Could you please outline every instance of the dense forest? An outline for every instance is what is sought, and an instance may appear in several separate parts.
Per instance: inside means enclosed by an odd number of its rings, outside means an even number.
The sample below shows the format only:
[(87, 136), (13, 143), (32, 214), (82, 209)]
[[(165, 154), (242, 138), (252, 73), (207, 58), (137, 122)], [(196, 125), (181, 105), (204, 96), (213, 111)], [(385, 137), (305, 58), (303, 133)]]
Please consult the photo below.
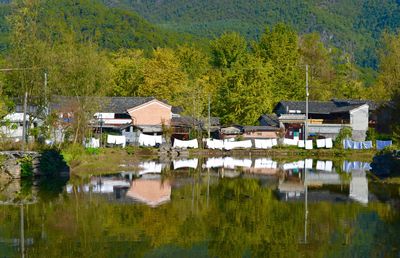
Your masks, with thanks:
[[(1, 9), (7, 16), (0, 19), (7, 25), (1, 25), (2, 47), (0, 62), (1, 67), (15, 69), (0, 74), (0, 92), (3, 96), (0, 102), (0, 113), (5, 114), (24, 93), (28, 93), (30, 103), (44, 107), (52, 95), (81, 96), (152, 96), (184, 109), (184, 114), (199, 118), (206, 117), (208, 100), (211, 99), (211, 114), (221, 118), (222, 123), (256, 124), (259, 116), (264, 113), (270, 113), (279, 100), (300, 100), (305, 98), (305, 65), (309, 66), (311, 100), (328, 100), (332, 98), (361, 99), (370, 99), (378, 101), (395, 100), (400, 97), (400, 37), (398, 33), (384, 32), (379, 39), (379, 47), (372, 48), (379, 61), (378, 69), (373, 76), (358, 65), (351, 52), (325, 41), (326, 35), (311, 30), (306, 33), (299, 33), (295, 26), (283, 22), (270, 26), (265, 25), (256, 39), (251, 40), (238, 32), (225, 32), (209, 40), (175, 32), (151, 24), (132, 11), (120, 9), (118, 1), (114, 1), (114, 7), (107, 6), (100, 1), (78, 0), (71, 1), (55, 0), (29, 0), (3, 4)], [(84, 134), (85, 121), (90, 118), (96, 107), (91, 99), (82, 97), (76, 109), (76, 130)], [(44, 73), (48, 74), (48, 83), (44, 89)]]
[(102, 0), (110, 6), (115, 6), (135, 10), (151, 22), (179, 32), (185, 32), (205, 37), (219, 36), (226, 31), (237, 31), (248, 39), (256, 39), (260, 37), (266, 25), (271, 26), (283, 22), (289, 25), (301, 34), (313, 32), (319, 32), (324, 43), (333, 45), (345, 50), (355, 56), (356, 64), (366, 67), (377, 68), (377, 56), (375, 52), (382, 31), (387, 30), (391, 32), (396, 31), (400, 24), (400, 2), (395, 0), (382, 1), (368, 0), (341, 0), (337, 1), (317, 0), (293, 1), (267, 0), (221, 0), (217, 1), (207, 0), (150, 0), (146, 1), (132, 0)]

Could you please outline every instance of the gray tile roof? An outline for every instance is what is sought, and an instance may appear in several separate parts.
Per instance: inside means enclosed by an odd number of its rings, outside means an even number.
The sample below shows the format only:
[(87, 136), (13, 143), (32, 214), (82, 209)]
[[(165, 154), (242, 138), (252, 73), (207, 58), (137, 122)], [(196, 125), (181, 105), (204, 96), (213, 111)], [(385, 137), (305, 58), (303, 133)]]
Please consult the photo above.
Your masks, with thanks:
[(259, 122), (261, 126), (266, 126), (279, 127), (279, 120), (277, 115), (275, 114), (264, 114), (266, 115), (262, 115), (259, 119)]
[(243, 131), (246, 132), (263, 131), (275, 131), (279, 130), (279, 127), (267, 126), (242, 126)]
[[(90, 102), (91, 100), (94, 105), (98, 105), (96, 112), (111, 113), (126, 113), (128, 109), (135, 108), (133, 107), (139, 106), (156, 98), (153, 97), (88, 97)], [(67, 108), (75, 102), (76, 104), (76, 97), (66, 96), (53, 96), (50, 105), (51, 109), (59, 109), (63, 108), (63, 109)]]
[[(340, 113), (347, 112), (365, 104), (369, 104), (370, 110), (375, 110), (377, 106), (374, 102), (366, 100), (338, 100), (334, 99), (330, 101), (309, 101), (309, 114), (323, 114)], [(290, 110), (296, 111), (300, 111), (303, 115), (306, 111), (306, 105), (305, 101), (282, 101), (278, 103), (276, 110), (281, 104), (288, 114)]]

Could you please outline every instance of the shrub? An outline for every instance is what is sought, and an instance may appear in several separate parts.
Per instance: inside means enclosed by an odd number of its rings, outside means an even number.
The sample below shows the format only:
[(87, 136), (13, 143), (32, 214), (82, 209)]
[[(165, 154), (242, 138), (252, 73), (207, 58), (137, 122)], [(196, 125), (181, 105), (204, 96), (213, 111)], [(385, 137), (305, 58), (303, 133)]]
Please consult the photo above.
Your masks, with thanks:
[(90, 148), (86, 148), (86, 153), (90, 155), (98, 155), (100, 152), (99, 148), (95, 148), (89, 147)]
[(18, 160), (19, 163), (21, 168), (21, 177), (29, 177), (33, 176), (33, 161), (32, 157), (28, 156), (26, 156)]
[(85, 153), (85, 150), (83, 146), (79, 144), (72, 144), (68, 146), (61, 152), (66, 163), (71, 167), (80, 163), (82, 157)]
[(347, 138), (351, 138), (352, 136), (352, 129), (349, 127), (343, 127), (340, 131), (335, 140), (334, 144), (336, 148), (341, 149), (343, 148), (342, 141)]
[(44, 175), (49, 176), (57, 175), (63, 170), (67, 169), (67, 165), (63, 158), (58, 150), (54, 149), (46, 149), (48, 150), (44, 150), (41, 152), (40, 163), (40, 170)]

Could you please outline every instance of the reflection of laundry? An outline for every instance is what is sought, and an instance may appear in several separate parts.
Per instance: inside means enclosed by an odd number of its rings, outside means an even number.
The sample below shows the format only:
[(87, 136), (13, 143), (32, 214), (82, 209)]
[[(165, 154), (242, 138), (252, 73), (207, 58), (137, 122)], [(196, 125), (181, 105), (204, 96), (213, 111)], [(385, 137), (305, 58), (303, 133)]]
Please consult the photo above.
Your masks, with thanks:
[(224, 165), (224, 158), (208, 158), (205, 164), (205, 168), (214, 168), (223, 167)]
[(198, 143), (196, 139), (189, 140), (187, 141), (183, 141), (178, 139), (174, 139), (174, 142), (173, 147), (176, 148), (198, 148)]
[(242, 167), (251, 168), (252, 163), (251, 159), (235, 159), (230, 157), (226, 157), (224, 160), (224, 167), (226, 168), (233, 169), (236, 167)]
[(366, 175), (364, 171), (355, 171), (353, 172), (352, 173), (352, 178), (350, 184), (350, 190), (349, 197), (354, 200), (364, 204), (368, 203), (368, 181), (366, 177)]
[(323, 161), (318, 160), (316, 165), (316, 169), (319, 170), (325, 170), (325, 162)]
[(311, 159), (306, 159), (305, 161), (305, 165), (306, 169), (312, 169), (313, 167), (313, 160)]
[(142, 169), (139, 171), (139, 175), (143, 175), (149, 173), (161, 173), (162, 169), (162, 164), (154, 162), (141, 162), (139, 165), (139, 167)]
[(173, 165), (174, 169), (185, 168), (191, 168), (196, 169), (198, 165), (198, 159), (196, 158), (192, 159), (186, 160), (175, 160), (173, 161)]
[(264, 158), (260, 158), (262, 159), (256, 159), (254, 163), (254, 168), (269, 168), (276, 169), (277, 167), (277, 162), (274, 161), (270, 159)]
[(333, 161), (325, 161), (325, 171), (327, 171), (331, 172), (333, 167)]
[(354, 161), (344, 161), (343, 163), (342, 170), (348, 173), (353, 171), (354, 170), (371, 170), (370, 163), (366, 162)]

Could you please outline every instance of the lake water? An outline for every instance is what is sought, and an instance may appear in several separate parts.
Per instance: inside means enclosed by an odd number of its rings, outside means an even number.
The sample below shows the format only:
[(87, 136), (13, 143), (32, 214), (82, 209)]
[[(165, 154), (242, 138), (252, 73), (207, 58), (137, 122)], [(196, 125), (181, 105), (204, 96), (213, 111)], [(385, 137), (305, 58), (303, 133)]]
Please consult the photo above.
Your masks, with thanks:
[[(284, 162), (265, 158), (246, 158), (218, 157), (212, 158), (177, 160), (165, 162), (145, 161), (138, 163), (140, 170), (110, 175), (100, 175), (56, 181), (24, 183), (20, 194), (14, 198), (14, 205), (0, 205), (0, 257), (210, 257), (400, 257), (400, 190), (398, 185), (383, 185), (369, 181), (369, 163), (365, 162), (304, 159)], [(3, 193), (2, 200), (7, 198)]]

